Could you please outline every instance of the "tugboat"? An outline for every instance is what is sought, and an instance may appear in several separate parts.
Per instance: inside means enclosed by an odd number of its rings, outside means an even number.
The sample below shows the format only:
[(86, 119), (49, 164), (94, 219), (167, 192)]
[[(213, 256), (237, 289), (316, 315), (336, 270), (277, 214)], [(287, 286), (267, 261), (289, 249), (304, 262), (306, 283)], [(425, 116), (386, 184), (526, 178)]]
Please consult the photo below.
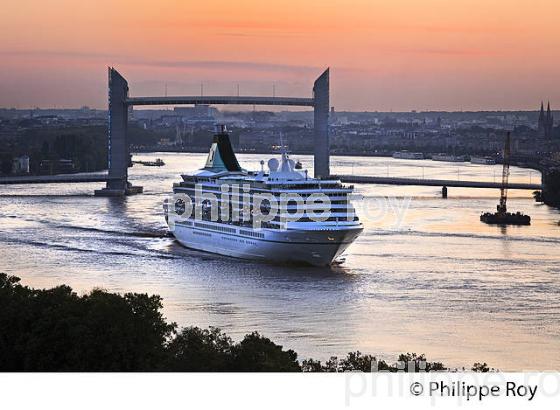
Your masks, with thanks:
[(133, 164), (140, 164), (144, 166), (160, 167), (165, 165), (165, 163), (162, 159), (158, 158), (154, 161), (132, 161)]
[(480, 218), (481, 221), (488, 224), (501, 225), (530, 225), (531, 217), (520, 212), (512, 213), (508, 212), (504, 212), (500, 210), (500, 205), (498, 205), (498, 210), (496, 213), (492, 213), (488, 212), (481, 215)]
[(505, 140), (503, 160), (503, 169), (500, 200), (497, 206), (497, 212), (493, 213), (488, 212), (484, 213), (479, 217), (481, 221), (488, 224), (505, 225), (530, 225), (531, 217), (520, 212), (513, 213), (507, 212), (507, 194), (509, 174), (510, 152), (510, 133), (508, 132)]

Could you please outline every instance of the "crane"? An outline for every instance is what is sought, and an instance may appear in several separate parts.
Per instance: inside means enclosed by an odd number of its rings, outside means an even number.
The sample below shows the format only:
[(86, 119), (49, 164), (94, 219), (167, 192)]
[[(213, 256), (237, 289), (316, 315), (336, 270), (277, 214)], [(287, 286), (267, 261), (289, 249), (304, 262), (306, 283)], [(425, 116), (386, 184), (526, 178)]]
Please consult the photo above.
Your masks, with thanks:
[(506, 214), (507, 212), (508, 183), (510, 171), (509, 172), (510, 162), (510, 157), (511, 153), (510, 142), (511, 141), (510, 132), (507, 132), (505, 140), (503, 155), (503, 163), (502, 178), (502, 182), (500, 190), (500, 199), (499, 204), (497, 207), (497, 212), (500, 214)]
[(507, 132), (504, 145), (503, 158), (502, 183), (500, 189), (500, 198), (496, 213), (492, 213), (488, 212), (484, 213), (479, 217), (481, 221), (488, 224), (507, 225), (530, 225), (531, 217), (519, 212), (513, 213), (507, 212), (507, 207), (508, 185), (510, 172), (511, 142), (511, 137), (510, 132)]

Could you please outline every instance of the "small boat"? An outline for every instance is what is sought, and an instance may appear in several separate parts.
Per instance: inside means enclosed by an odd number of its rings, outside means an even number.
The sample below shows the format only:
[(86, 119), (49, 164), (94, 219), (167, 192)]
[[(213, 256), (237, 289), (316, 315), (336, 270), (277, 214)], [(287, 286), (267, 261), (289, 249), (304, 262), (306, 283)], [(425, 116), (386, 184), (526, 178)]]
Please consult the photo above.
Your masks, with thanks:
[(396, 159), (424, 159), (424, 154), (420, 152), (399, 151), (393, 153), (392, 157)]
[(488, 224), (501, 225), (530, 225), (531, 219), (529, 215), (526, 215), (520, 212), (513, 213), (507, 212), (499, 212), (493, 213), (488, 212), (481, 214), (480, 221)]
[(470, 157), (470, 161), (472, 164), (489, 165), (494, 165), (496, 164), (496, 160), (490, 157), (480, 157), (472, 156)]
[(466, 158), (462, 155), (458, 156), (439, 153), (440, 154), (434, 154), (432, 155), (432, 159), (433, 161), (452, 162), (465, 162)]
[(143, 164), (143, 165), (148, 166), (163, 166), (165, 165), (164, 161), (159, 158), (156, 159), (156, 160), (152, 162), (153, 161), (148, 161), (144, 163)]
[(133, 164), (140, 164), (144, 166), (156, 166), (158, 167), (163, 166), (165, 165), (164, 161), (159, 158), (158, 158), (154, 161), (132, 161)]

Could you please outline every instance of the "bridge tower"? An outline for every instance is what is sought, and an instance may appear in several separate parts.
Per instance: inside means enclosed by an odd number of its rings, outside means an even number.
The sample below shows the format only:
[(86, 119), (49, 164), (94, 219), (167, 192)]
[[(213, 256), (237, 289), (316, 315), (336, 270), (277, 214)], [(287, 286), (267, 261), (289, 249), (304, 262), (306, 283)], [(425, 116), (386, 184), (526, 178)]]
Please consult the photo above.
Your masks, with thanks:
[(108, 179), (106, 188), (95, 191), (95, 195), (102, 196), (123, 196), (142, 192), (142, 187), (133, 187), (128, 181), (128, 168), (131, 162), (127, 138), (128, 118), (128, 108), (127, 101), (129, 88), (126, 80), (118, 71), (109, 66), (108, 71), (108, 138), (107, 142), (108, 154)]
[(327, 69), (318, 77), (314, 84), (313, 91), (314, 105), (314, 177), (328, 177), (330, 174), (330, 165), (329, 167), (330, 155), (329, 124), (329, 69)]

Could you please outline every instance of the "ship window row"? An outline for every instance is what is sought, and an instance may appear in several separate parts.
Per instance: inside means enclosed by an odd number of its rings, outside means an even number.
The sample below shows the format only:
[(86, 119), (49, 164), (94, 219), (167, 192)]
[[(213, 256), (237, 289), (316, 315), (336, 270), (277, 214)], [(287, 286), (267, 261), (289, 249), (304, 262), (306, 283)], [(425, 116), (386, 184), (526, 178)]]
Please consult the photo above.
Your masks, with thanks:
[(332, 183), (334, 184), (280, 184), (274, 184), (273, 187), (275, 189), (332, 189), (341, 188), (343, 187), (339, 184)]
[[(347, 217), (355, 216), (355, 209), (351, 208), (330, 208), (329, 210), (315, 209), (304, 209), (300, 212), (296, 209), (287, 208), (283, 213), (282, 210), (276, 213), (276, 218), (280, 217), (289, 218), (294, 218), (300, 215), (308, 215), (320, 217), (326, 214), (332, 215), (334, 217), (338, 216)], [(224, 221), (222, 219), (225, 215), (220, 207), (216, 208), (215, 213), (219, 219), (215, 222), (226, 222), (233, 221), (234, 213), (233, 207), (229, 207), (227, 214), (227, 219)], [(190, 215), (185, 215), (185, 207), (176, 207), (176, 212), (180, 215), (186, 218), (194, 218), (197, 216), (194, 207), (192, 207)], [(200, 215), (203, 220), (208, 221), (212, 221), (212, 211), (210, 206), (209, 208), (202, 209)], [(264, 216), (270, 215), (271, 210), (268, 208), (261, 206), (260, 212)], [(239, 218), (243, 219), (243, 213), (241, 208), (235, 214)], [(252, 206), (247, 214), (247, 215), (252, 217), (254, 210)]]
[[(266, 186), (260, 187), (240, 181), (235, 183), (227, 183), (230, 187), (233, 185), (239, 186), (239, 192), (243, 191), (243, 185), (249, 185), (251, 192), (263, 192), (282, 193), (282, 190), (288, 190), (292, 191), (297, 190), (307, 191), (311, 190), (315, 192), (321, 192), (324, 190), (339, 190), (346, 191), (353, 188), (341, 185), (323, 186), (313, 185), (291, 186)], [(221, 192), (221, 186), (226, 184), (221, 184), (211, 185), (182, 182), (175, 186), (185, 188), (194, 189), (196, 185), (200, 185), (200, 187), (203, 191), (216, 192)]]
[[(343, 204), (347, 199), (348, 193), (343, 191), (341, 192), (322, 192), (304, 193), (300, 193), (294, 192), (294, 194), (300, 197), (305, 200), (311, 195), (319, 193), (326, 196), (330, 198), (338, 198), (336, 199), (331, 199), (331, 203), (338, 201)], [(190, 196), (194, 196), (196, 193), (194, 188), (186, 187), (182, 186), (179, 193), (184, 193)], [(236, 196), (243, 198), (243, 196), (248, 194), (251, 197), (260, 193), (252, 190), (249, 192), (244, 192), (240, 191)], [(272, 191), (265, 190), (264, 193), (268, 193), (273, 195), (277, 198), (281, 198), (282, 192)], [(221, 190), (216, 190), (216, 197), (219, 199), (221, 195)], [(211, 193), (215, 192), (212, 190), (207, 190), (206, 188), (201, 191), (203, 195), (204, 193), (212, 191)], [(231, 191), (227, 192), (231, 198), (233, 196)], [(288, 196), (283, 198), (287, 199), (285, 200), (291, 201), (290, 197)]]
[(287, 218), (275, 217), (273, 221), (278, 222), (284, 219), (288, 222), (346, 222), (359, 221), (359, 218), (356, 216), (352, 216), (348, 215), (350, 216), (345, 216), (331, 217), (318, 221), (317, 218), (311, 218), (306, 216), (298, 218)]
[(244, 230), (240, 230), (239, 232), (241, 235), (250, 236), (252, 237), (264, 239), (264, 233), (250, 231)]
[(218, 232), (235, 233), (236, 233), (236, 229), (227, 227), (225, 226), (219, 226), (202, 223), (194, 223), (195, 227), (204, 229), (213, 230)]
[(197, 231), (193, 231), (193, 234), (196, 235), (209, 237), (213, 236), (211, 234), (204, 232)]
[[(242, 180), (233, 180), (223, 181), (225, 180), (218, 181), (207, 179), (197, 179), (199, 180), (184, 181), (180, 182), (180, 186), (194, 187), (197, 184), (207, 183), (202, 187), (211, 190), (220, 190), (220, 186), (223, 184), (233, 185), (232, 184), (240, 185), (247, 184), (252, 185), (252, 188), (268, 190), (275, 189), (305, 189), (330, 189), (345, 188), (347, 187), (339, 183), (304, 183), (282, 184), (266, 184), (259, 182)], [(255, 187), (254, 183), (262, 186), (260, 187)]]

